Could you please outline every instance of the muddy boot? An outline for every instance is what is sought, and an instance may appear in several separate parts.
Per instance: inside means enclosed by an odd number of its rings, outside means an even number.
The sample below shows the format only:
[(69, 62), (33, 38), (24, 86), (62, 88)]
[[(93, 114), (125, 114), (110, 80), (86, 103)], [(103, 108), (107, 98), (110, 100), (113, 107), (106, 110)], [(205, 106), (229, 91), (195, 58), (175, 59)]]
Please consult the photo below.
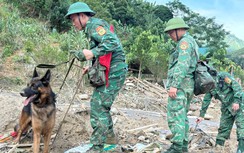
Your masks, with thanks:
[(240, 139), (238, 144), (238, 148), (236, 153), (244, 153), (244, 139)]
[(182, 153), (182, 145), (173, 143), (170, 147), (169, 149), (168, 149), (164, 152), (162, 153)]
[(107, 138), (105, 143), (108, 144), (118, 144), (118, 137), (113, 133), (110, 134), (109, 135), (108, 133)]
[(214, 150), (213, 148), (214, 153), (223, 153), (225, 149), (225, 147), (217, 144), (216, 146), (215, 144)]
[(184, 153), (188, 153), (188, 141), (183, 141), (182, 152)]
[(220, 153), (224, 151), (224, 145), (225, 141), (224, 140), (216, 139), (215, 149), (214, 147), (213, 151), (215, 151), (213, 152)]

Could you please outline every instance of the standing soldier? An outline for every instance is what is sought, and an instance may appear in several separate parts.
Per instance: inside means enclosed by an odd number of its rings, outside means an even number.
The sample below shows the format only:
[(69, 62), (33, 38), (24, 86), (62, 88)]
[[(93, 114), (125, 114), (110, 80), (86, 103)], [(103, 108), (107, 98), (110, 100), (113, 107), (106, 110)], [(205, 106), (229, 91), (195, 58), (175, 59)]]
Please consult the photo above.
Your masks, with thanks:
[(167, 117), (168, 125), (172, 133), (172, 137), (171, 140), (172, 144), (170, 148), (165, 153), (179, 153), (188, 151), (188, 140), (189, 122), (187, 117), (187, 113), (189, 109), (190, 103), (193, 96), (194, 84), (194, 72), (196, 68), (198, 57), (198, 46), (194, 39), (189, 34), (186, 30), (190, 28), (185, 23), (183, 19), (176, 17), (169, 20), (164, 31), (169, 34), (169, 35), (173, 41), (177, 42), (176, 48), (170, 55), (167, 80), (167, 86), (168, 94)]
[[(106, 84), (101, 86), (95, 87), (90, 104), (91, 106), (90, 122), (93, 129), (93, 132), (91, 136), (90, 141), (93, 145), (88, 152), (103, 152), (104, 144), (107, 143), (116, 143), (115, 139), (115, 135), (113, 129), (113, 124), (110, 112), (111, 107), (119, 91), (123, 85), (125, 78), (127, 70), (127, 65), (125, 62), (125, 55), (121, 43), (116, 34), (110, 31), (110, 26), (106, 21), (93, 17), (95, 13), (86, 3), (80, 2), (76, 2), (69, 7), (66, 17), (72, 21), (74, 27), (79, 30), (83, 30), (89, 40), (90, 48), (71, 52), (78, 60), (83, 61), (93, 59), (93, 61), (99, 59), (100, 64), (106, 67)], [(85, 73), (87, 71), (87, 67), (83, 72)], [(103, 61), (103, 64), (100, 62)]]
[(209, 105), (211, 101), (212, 97), (221, 101), (222, 105), (221, 106), (221, 112), (220, 125), (218, 130), (218, 134), (216, 140), (216, 150), (223, 149), (224, 144), (226, 139), (230, 137), (231, 130), (235, 121), (237, 128), (237, 139), (239, 142), (238, 146), (237, 153), (243, 153), (244, 151), (244, 112), (243, 93), (242, 88), (239, 84), (229, 73), (223, 72), (219, 72), (215, 80), (216, 82), (216, 88), (205, 94), (200, 112), (200, 116), (197, 120), (197, 123), (199, 123), (203, 120)]

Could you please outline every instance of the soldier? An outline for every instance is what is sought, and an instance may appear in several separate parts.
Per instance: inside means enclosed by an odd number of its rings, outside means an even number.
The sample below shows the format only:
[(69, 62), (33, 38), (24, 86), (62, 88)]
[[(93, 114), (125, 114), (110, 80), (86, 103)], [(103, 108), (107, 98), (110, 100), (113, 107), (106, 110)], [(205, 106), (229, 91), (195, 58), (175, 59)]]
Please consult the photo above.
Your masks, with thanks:
[[(115, 99), (125, 80), (127, 69), (127, 65), (125, 62), (125, 55), (121, 43), (116, 34), (110, 31), (109, 24), (104, 20), (93, 17), (95, 13), (86, 3), (80, 2), (76, 2), (69, 6), (68, 12), (65, 17), (71, 19), (74, 27), (79, 30), (83, 30), (89, 40), (90, 48), (71, 52), (79, 61), (84, 61), (92, 59), (94, 60), (103, 57), (103, 61), (105, 61), (106, 73), (106, 84), (95, 88), (90, 102), (91, 108), (90, 120), (93, 131), (91, 136), (90, 141), (93, 145), (88, 152), (102, 152), (105, 143), (116, 143), (115, 139), (115, 135), (113, 129), (113, 124), (110, 112), (111, 107)], [(86, 67), (83, 72), (85, 73), (88, 69)]]
[(238, 83), (229, 73), (225, 72), (219, 72), (215, 80), (216, 82), (216, 88), (205, 94), (200, 112), (200, 117), (197, 118), (197, 123), (199, 123), (203, 120), (209, 105), (211, 101), (212, 97), (221, 101), (222, 105), (221, 106), (221, 112), (220, 125), (218, 130), (218, 134), (216, 140), (216, 150), (223, 149), (223, 148), (226, 138), (227, 140), (230, 136), (231, 130), (235, 121), (237, 128), (237, 139), (239, 142), (238, 146), (237, 153), (243, 153), (244, 151), (244, 112), (243, 93), (242, 88)]
[(167, 88), (169, 99), (168, 97), (167, 112), (167, 117), (168, 125), (172, 133), (172, 137), (171, 140), (172, 144), (166, 153), (179, 153), (188, 151), (188, 140), (189, 122), (187, 117), (187, 113), (189, 109), (190, 103), (193, 96), (194, 84), (194, 72), (196, 68), (198, 57), (198, 46), (194, 39), (189, 34), (186, 30), (190, 28), (185, 23), (183, 19), (176, 17), (169, 20), (166, 25), (165, 32), (168, 33), (172, 40), (178, 43), (177, 44), (176, 48), (170, 55), (167, 80)]

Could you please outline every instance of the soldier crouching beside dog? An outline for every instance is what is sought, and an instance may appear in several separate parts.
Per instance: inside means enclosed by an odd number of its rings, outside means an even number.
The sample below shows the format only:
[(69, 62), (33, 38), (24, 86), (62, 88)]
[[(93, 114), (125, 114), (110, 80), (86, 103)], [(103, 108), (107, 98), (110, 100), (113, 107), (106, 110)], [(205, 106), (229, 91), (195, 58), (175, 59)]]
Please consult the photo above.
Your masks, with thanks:
[(237, 153), (243, 153), (244, 151), (244, 100), (242, 88), (240, 85), (229, 73), (225, 72), (219, 72), (216, 78), (215, 77), (216, 84), (216, 88), (205, 94), (200, 112), (200, 116), (199, 118), (198, 116), (197, 123), (199, 123), (203, 120), (209, 105), (211, 101), (212, 97), (221, 101), (222, 105), (221, 106), (221, 112), (220, 125), (218, 130), (218, 134), (216, 140), (216, 144), (215, 146), (217, 151), (223, 150), (225, 141), (227, 139), (230, 137), (231, 130), (235, 121), (237, 128), (236, 133), (237, 131), (237, 139), (239, 143), (238, 144)]

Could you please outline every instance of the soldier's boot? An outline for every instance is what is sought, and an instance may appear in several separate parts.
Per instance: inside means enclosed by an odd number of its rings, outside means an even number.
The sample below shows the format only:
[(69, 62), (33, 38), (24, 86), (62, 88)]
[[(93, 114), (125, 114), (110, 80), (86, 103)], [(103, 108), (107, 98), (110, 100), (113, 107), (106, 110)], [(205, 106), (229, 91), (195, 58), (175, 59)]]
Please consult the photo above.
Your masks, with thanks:
[(224, 151), (224, 145), (225, 141), (224, 140), (216, 139), (216, 142), (215, 147), (213, 151), (217, 153), (220, 153)]
[(220, 146), (224, 146), (225, 140), (217, 139), (216, 139), (216, 145), (215, 146), (219, 145)]
[(236, 153), (244, 153), (244, 139), (239, 139), (238, 148)]
[(183, 141), (182, 152), (184, 153), (188, 153), (188, 141), (183, 140), (185, 141)]
[(118, 137), (113, 133), (109, 134), (107, 134), (106, 144), (118, 144)]
[(182, 153), (182, 144), (177, 144), (173, 143), (170, 147), (169, 149), (168, 149), (164, 152), (162, 153)]

